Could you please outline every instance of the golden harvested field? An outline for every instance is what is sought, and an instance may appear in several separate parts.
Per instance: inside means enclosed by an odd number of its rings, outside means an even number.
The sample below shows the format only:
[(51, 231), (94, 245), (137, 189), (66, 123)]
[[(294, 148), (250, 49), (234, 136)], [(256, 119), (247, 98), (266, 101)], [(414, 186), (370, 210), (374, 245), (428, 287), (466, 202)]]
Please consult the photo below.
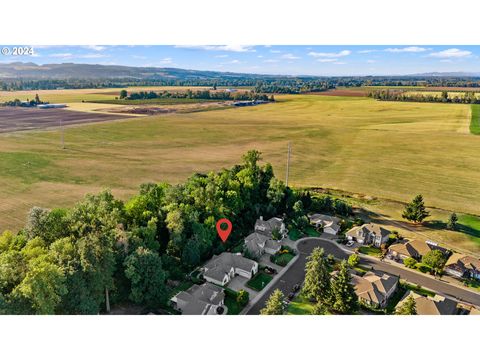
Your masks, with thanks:
[(68, 128), (65, 133), (66, 150), (59, 149), (59, 130), (4, 134), (0, 138), (0, 229), (17, 228), (23, 224), (27, 210), (34, 205), (49, 207), (70, 205), (88, 192), (95, 192), (107, 186), (123, 198), (135, 192), (140, 183), (150, 181), (179, 182), (197, 171), (216, 170), (237, 163), (246, 150), (256, 148), (263, 152), (264, 159), (272, 163), (278, 177), (284, 178), (287, 143), (292, 141), (291, 185), (334, 188), (397, 201), (408, 201), (417, 193), (423, 194), (427, 205), (459, 212), (480, 214), (480, 155), (480, 137), (469, 133), (470, 105), (380, 102), (366, 97), (303, 96), (276, 96), (280, 101), (274, 104), (186, 114), (174, 114), (135, 118)]

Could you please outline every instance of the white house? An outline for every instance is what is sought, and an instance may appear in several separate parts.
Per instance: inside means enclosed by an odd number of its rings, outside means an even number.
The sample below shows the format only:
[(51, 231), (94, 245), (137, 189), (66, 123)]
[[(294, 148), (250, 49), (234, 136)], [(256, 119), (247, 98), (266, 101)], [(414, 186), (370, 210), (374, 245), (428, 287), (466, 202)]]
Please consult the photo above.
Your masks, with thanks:
[(369, 271), (363, 277), (356, 275), (352, 275), (352, 283), (355, 288), (355, 292), (361, 302), (373, 306), (384, 308), (388, 303), (388, 301), (395, 292), (398, 286), (399, 280), (397, 276), (392, 275), (378, 271), (374, 272)]
[(214, 255), (202, 268), (204, 279), (211, 283), (223, 286), (228, 284), (234, 276), (238, 275), (249, 279), (258, 272), (258, 263), (244, 257), (240, 254), (236, 254), (225, 252), (218, 255)]
[(382, 244), (387, 242), (391, 233), (391, 232), (384, 228), (376, 224), (370, 223), (355, 227), (350, 230), (346, 233), (347, 240), (352, 240), (365, 245), (371, 244), (376, 247), (380, 247)]
[(215, 315), (226, 314), (228, 309), (224, 305), (224, 297), (225, 299), (224, 290), (220, 287), (210, 283), (206, 283), (201, 285), (196, 284), (184, 291), (180, 292), (173, 297), (171, 299), (172, 306), (176, 309), (182, 312), (183, 315)]
[(270, 219), (265, 221), (261, 215), (260, 218), (256, 221), (254, 229), (256, 232), (271, 238), (274, 231), (278, 231), (281, 238), (286, 237), (287, 231), (285, 225), (282, 219), (277, 217), (270, 218)]
[(245, 238), (245, 245), (246, 249), (252, 256), (256, 257), (260, 257), (266, 253), (272, 255), (276, 254), (281, 249), (281, 245), (279, 240), (274, 240), (267, 236), (256, 232), (254, 232)]
[(308, 216), (311, 224), (318, 228), (322, 228), (324, 233), (332, 234), (333, 235), (337, 235), (340, 230), (340, 221), (342, 220), (336, 217), (322, 214), (313, 214)]

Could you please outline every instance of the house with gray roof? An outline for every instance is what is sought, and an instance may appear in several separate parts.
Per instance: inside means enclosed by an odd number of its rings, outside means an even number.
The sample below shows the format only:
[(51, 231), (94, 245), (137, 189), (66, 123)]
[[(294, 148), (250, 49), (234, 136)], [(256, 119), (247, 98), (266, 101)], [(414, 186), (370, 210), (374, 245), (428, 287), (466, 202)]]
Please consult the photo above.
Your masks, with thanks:
[(184, 291), (180, 292), (170, 299), (173, 307), (178, 310), (184, 315), (217, 315), (226, 314), (227, 310), (224, 304), (225, 295), (223, 289), (216, 285), (209, 283), (205, 283), (201, 285), (196, 284)]
[(391, 232), (384, 228), (376, 224), (369, 223), (361, 226), (357, 226), (348, 231), (346, 234), (347, 239), (355, 241), (361, 244), (369, 245), (370, 244), (376, 247), (380, 247), (382, 244), (387, 242), (391, 233)]
[(271, 238), (274, 231), (278, 231), (280, 235), (280, 239), (286, 236), (287, 232), (285, 225), (282, 219), (278, 217), (273, 217), (268, 220), (264, 220), (262, 215), (256, 222), (254, 229), (255, 232)]
[(374, 272), (370, 271), (363, 275), (365, 276), (352, 275), (352, 283), (354, 286), (356, 295), (360, 301), (368, 305), (382, 308), (387, 307), (388, 301), (398, 288), (399, 281), (398, 277), (390, 274), (378, 271)]
[(311, 224), (314, 225), (317, 229), (319, 228), (323, 229), (323, 232), (328, 234), (337, 235), (340, 230), (340, 221), (342, 220), (336, 217), (323, 214), (312, 214), (308, 216)]
[(225, 286), (237, 275), (250, 279), (253, 276), (258, 272), (258, 263), (252, 260), (246, 258), (239, 254), (224, 252), (219, 255), (215, 255), (206, 263), (205, 263), (201, 269), (204, 279), (214, 284)]
[(252, 257), (259, 258), (265, 253), (273, 255), (280, 251), (281, 247), (280, 241), (274, 240), (270, 237), (257, 232), (254, 232), (245, 238), (245, 248)]

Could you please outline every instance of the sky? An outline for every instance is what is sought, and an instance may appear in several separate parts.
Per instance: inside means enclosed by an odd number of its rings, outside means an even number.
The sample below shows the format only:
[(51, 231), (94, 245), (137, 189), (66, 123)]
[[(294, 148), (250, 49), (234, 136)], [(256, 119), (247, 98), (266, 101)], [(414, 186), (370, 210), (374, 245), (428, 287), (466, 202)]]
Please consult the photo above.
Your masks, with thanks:
[(22, 56), (0, 55), (0, 63), (19, 61), (41, 64), (58, 63), (80, 63), (114, 65), (168, 67), (199, 70), (225, 71), (264, 74), (337, 76), (348, 75), (404, 75), (428, 72), (471, 72), (480, 73), (480, 46), (410, 46), (406, 45), (384, 46), (302, 46), (298, 45), (288, 46), (269, 46), (265, 45), (251, 46), (240, 45), (168, 46), (120, 46), (93, 45), (89, 46), (33, 46), (33, 55)]

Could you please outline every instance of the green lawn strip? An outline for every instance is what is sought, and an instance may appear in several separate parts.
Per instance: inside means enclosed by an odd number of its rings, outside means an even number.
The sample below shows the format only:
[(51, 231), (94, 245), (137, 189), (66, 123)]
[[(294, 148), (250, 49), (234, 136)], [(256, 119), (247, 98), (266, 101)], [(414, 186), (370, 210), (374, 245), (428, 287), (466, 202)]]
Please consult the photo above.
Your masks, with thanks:
[(459, 214), (458, 216), (457, 231), (461, 232), (469, 236), (471, 240), (480, 245), (480, 217), (472, 215), (466, 214)]
[(283, 267), (287, 265), (294, 257), (296, 255), (294, 255), (290, 253), (284, 253), (286, 254), (281, 254), (275, 255), (274, 260), (273, 262), (278, 265)]
[(405, 287), (405, 289), (414, 291), (415, 292), (421, 295), (426, 296), (434, 297), (435, 295), (435, 293), (429, 290), (425, 289), (418, 285), (413, 284), (404, 282), (401, 282), (401, 285)]
[(246, 285), (254, 290), (259, 291), (261, 291), (273, 278), (273, 277), (269, 275), (262, 272), (259, 272), (251, 279), (246, 283)]
[(475, 135), (480, 135), (480, 105), (472, 105), (471, 108), (471, 117), (470, 128), (470, 132)]
[(370, 246), (361, 246), (358, 250), (360, 253), (371, 256), (380, 257), (381, 257), (382, 253), (380, 249)]
[(467, 279), (463, 281), (464, 285), (477, 291), (480, 291), (480, 280), (474, 279)]
[(289, 304), (287, 308), (287, 314), (292, 315), (311, 315), (313, 310), (314, 304), (312, 303), (302, 295), (299, 295), (293, 299)]

